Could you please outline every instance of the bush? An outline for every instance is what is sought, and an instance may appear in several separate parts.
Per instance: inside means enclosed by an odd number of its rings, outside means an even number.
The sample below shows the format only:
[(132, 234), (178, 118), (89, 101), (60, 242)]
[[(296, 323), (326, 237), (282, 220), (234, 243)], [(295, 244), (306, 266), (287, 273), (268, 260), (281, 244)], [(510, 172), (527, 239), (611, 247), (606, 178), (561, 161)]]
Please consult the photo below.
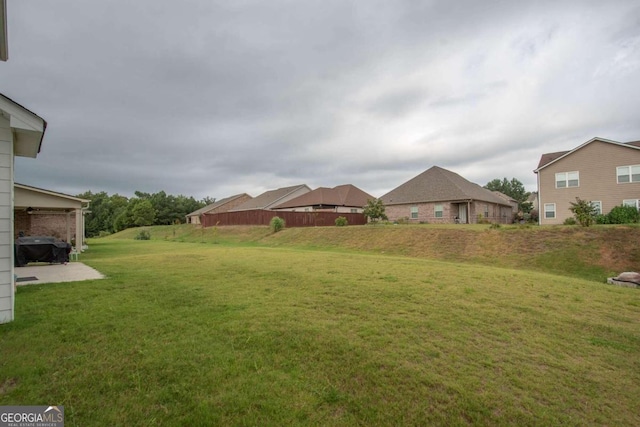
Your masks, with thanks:
[(491, 229), (499, 229), (501, 228), (501, 224), (497, 223), (491, 223), (490, 227), (488, 228)]
[(385, 215), (385, 207), (383, 203), (380, 199), (368, 199), (365, 207), (364, 208), (363, 213), (369, 220), (371, 222), (375, 224), (380, 220), (385, 221), (389, 218)]
[(276, 216), (271, 219), (270, 224), (270, 228), (273, 233), (275, 233), (281, 230), (285, 227), (285, 221), (281, 218), (277, 216)]
[(489, 224), (491, 223), (488, 218), (484, 217), (484, 215), (480, 213), (478, 214), (477, 215), (477, 224)]
[(596, 219), (597, 211), (595, 206), (589, 201), (580, 199), (581, 198), (576, 197), (576, 203), (571, 202), (570, 211), (574, 214), (575, 220), (573, 224), (578, 223), (584, 227), (588, 227), (594, 223)]
[(625, 224), (636, 223), (640, 222), (640, 212), (633, 206), (627, 206), (621, 205), (615, 207), (606, 215), (608, 224)]
[(571, 217), (564, 219), (563, 225), (576, 225), (577, 223), (575, 218)]
[(335, 219), (335, 225), (340, 227), (343, 226), (347, 226), (348, 224), (348, 222), (346, 218), (342, 216), (340, 216)]
[(608, 224), (608, 216), (603, 214), (598, 214), (600, 215), (596, 215), (595, 222), (598, 224)]
[(150, 240), (151, 238), (151, 237), (150, 233), (146, 230), (142, 230), (133, 238), (136, 240)]

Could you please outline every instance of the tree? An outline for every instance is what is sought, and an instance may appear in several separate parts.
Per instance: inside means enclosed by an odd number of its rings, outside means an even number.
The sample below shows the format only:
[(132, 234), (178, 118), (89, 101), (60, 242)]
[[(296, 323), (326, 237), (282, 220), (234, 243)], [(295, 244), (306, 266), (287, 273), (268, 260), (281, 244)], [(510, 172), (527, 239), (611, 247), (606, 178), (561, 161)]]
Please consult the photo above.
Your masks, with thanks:
[(513, 178), (509, 181), (506, 177), (501, 180), (499, 179), (494, 179), (483, 187), (491, 191), (498, 191), (512, 198), (518, 202), (518, 210), (525, 214), (530, 212), (533, 206), (532, 203), (527, 201), (531, 193), (526, 191), (523, 184), (515, 178)]
[(372, 222), (376, 224), (378, 220), (387, 220), (387, 217), (385, 213), (385, 207), (381, 199), (368, 199), (367, 204), (364, 208), (363, 214)]
[(571, 206), (569, 209), (573, 213), (576, 220), (580, 225), (584, 227), (588, 227), (594, 223), (597, 215), (597, 210), (595, 206), (589, 201), (580, 199), (581, 198), (576, 197), (576, 202), (570, 202)]
[(87, 237), (93, 237), (97, 236), (102, 232), (110, 233), (114, 231), (114, 223), (116, 216), (128, 205), (128, 199), (117, 194), (110, 196), (105, 192), (94, 193), (88, 191), (76, 196), (79, 198), (90, 200), (90, 205), (85, 217), (85, 228)]
[(149, 200), (139, 199), (134, 199), (130, 202), (131, 210), (131, 218), (133, 225), (138, 226), (142, 226), (153, 225), (156, 215), (156, 213), (153, 206)]
[[(167, 195), (164, 191), (153, 193), (135, 191), (136, 196), (130, 200), (126, 197), (115, 194), (110, 196), (105, 192), (94, 193), (88, 191), (76, 196), (91, 201), (89, 210), (85, 215), (86, 233), (88, 237), (99, 236), (101, 232), (113, 233), (131, 227), (143, 225), (168, 225), (186, 222), (186, 215), (203, 207), (210, 201), (215, 199), (207, 198), (202, 201), (198, 201), (192, 197)], [(136, 205), (143, 201), (148, 202), (140, 206)], [(152, 223), (148, 223), (149, 218), (153, 218)]]

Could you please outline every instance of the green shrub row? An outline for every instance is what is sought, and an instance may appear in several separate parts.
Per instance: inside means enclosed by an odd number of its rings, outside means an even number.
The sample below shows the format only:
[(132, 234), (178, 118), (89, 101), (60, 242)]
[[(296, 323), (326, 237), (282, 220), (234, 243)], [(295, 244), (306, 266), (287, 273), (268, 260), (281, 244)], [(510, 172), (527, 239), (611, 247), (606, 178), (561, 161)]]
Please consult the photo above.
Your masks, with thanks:
[(608, 214), (604, 215), (598, 215), (595, 217), (596, 223), (601, 224), (623, 224), (640, 223), (640, 212), (636, 207), (630, 206), (624, 206), (620, 205), (613, 208)]

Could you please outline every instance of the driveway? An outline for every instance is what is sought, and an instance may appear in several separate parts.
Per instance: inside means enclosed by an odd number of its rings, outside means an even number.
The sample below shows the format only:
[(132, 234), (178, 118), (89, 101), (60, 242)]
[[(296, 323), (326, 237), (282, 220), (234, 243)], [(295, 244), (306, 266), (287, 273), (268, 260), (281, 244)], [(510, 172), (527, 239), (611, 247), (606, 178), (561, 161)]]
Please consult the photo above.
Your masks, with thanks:
[(88, 280), (101, 279), (105, 276), (96, 270), (80, 262), (71, 262), (66, 264), (36, 264), (23, 267), (15, 267), (14, 272), (18, 277), (16, 282), (18, 286), (25, 285), (62, 282), (67, 282)]

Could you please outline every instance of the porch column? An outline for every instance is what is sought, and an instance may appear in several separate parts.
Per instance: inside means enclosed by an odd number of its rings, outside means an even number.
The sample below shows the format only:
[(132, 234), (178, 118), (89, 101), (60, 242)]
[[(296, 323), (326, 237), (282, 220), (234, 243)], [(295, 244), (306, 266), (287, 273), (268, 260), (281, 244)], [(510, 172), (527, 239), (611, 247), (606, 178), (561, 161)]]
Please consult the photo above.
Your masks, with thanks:
[(84, 217), (83, 212), (81, 208), (75, 210), (75, 223), (76, 227), (75, 232), (75, 248), (77, 252), (82, 252), (82, 248), (84, 243)]
[(71, 227), (70, 229), (71, 220), (70, 215), (71, 217), (71, 212), (67, 212), (65, 216), (66, 222), (66, 239), (65, 241), (70, 244), (71, 242)]

